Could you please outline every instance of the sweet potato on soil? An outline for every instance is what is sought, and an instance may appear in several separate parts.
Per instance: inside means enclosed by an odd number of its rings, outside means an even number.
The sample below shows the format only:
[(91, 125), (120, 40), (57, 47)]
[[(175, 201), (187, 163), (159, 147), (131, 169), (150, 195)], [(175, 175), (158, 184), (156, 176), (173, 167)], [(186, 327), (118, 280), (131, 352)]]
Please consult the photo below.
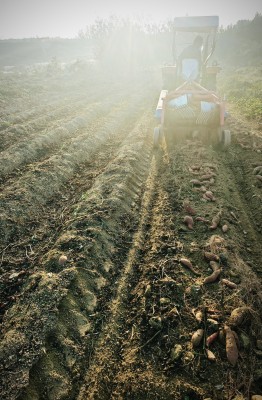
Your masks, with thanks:
[(231, 365), (235, 366), (238, 360), (238, 350), (236, 342), (235, 335), (229, 326), (225, 325), (224, 330), (226, 337), (226, 350), (227, 358)]
[(201, 181), (206, 180), (208, 180), (215, 176), (216, 176), (216, 174), (211, 172), (212, 173), (205, 174), (200, 177), (200, 179)]
[(215, 261), (210, 261), (210, 266), (214, 272), (215, 271), (216, 271), (220, 269), (220, 268), (219, 264)]
[(228, 230), (228, 225), (226, 224), (225, 223), (222, 227), (223, 234), (224, 232), (225, 234)]
[(218, 213), (213, 217), (212, 222), (212, 226), (211, 224), (210, 229), (212, 229), (213, 230), (217, 228), (220, 222), (222, 213), (220, 212)]
[(187, 226), (188, 228), (192, 230), (193, 228), (194, 222), (192, 217), (188, 215), (184, 217), (184, 222)]
[(67, 261), (68, 260), (66, 255), (61, 255), (59, 258), (58, 263), (60, 266), (64, 265)]
[(205, 180), (201, 181), (202, 185), (206, 185), (208, 188), (212, 183), (213, 185), (214, 181), (212, 177), (210, 180)]
[(203, 338), (204, 334), (204, 330), (202, 329), (198, 329), (197, 331), (193, 333), (191, 340), (193, 347), (197, 347), (201, 342)]
[(193, 179), (189, 181), (191, 182), (190, 183), (196, 186), (200, 186), (203, 184), (197, 179)]
[(194, 315), (197, 321), (200, 322), (203, 320), (203, 314), (201, 310), (197, 310), (199, 311), (194, 312)]
[(206, 194), (205, 192), (202, 197), (203, 197), (203, 199), (207, 201), (211, 201), (211, 200)]
[(206, 349), (206, 353), (208, 360), (212, 361), (216, 361), (216, 358), (213, 352), (208, 349)]
[(203, 284), (212, 283), (216, 281), (219, 277), (221, 273), (221, 269), (218, 269), (216, 270), (210, 275), (204, 279)]
[(234, 284), (236, 283), (230, 281), (226, 279), (222, 279), (221, 282), (228, 287), (232, 289), (236, 289), (237, 288), (237, 284)]
[(214, 332), (214, 333), (207, 337), (206, 342), (206, 346), (209, 347), (209, 345), (213, 343), (215, 341), (219, 334), (218, 330), (217, 332)]
[(191, 215), (195, 215), (196, 213), (195, 209), (191, 206), (188, 200), (185, 200), (183, 204), (183, 206), (186, 212)]
[(186, 258), (181, 258), (180, 261), (180, 263), (188, 268), (192, 272), (196, 275), (200, 275), (193, 267), (193, 266), (190, 260)]
[(216, 320), (220, 318), (218, 317), (220, 316), (214, 315), (211, 314), (210, 317), (212, 318), (207, 318), (206, 323), (207, 321), (208, 326), (214, 331), (213, 333), (217, 331), (219, 324), (220, 323)]
[(212, 191), (206, 191), (203, 196), (205, 195), (206, 198), (210, 201), (216, 201), (216, 198), (214, 196)]
[(242, 306), (244, 307), (240, 307), (236, 308), (232, 311), (230, 316), (228, 320), (228, 325), (231, 326), (235, 327), (239, 326), (246, 320), (247, 320), (250, 315), (250, 308), (246, 306)]
[(197, 165), (194, 165), (190, 166), (191, 169), (195, 171), (199, 171), (201, 168), (201, 166)]
[(254, 168), (253, 173), (256, 174), (262, 174), (262, 165), (260, 166), (258, 166)]
[(196, 221), (205, 223), (209, 223), (210, 221), (203, 217), (199, 217), (201, 216), (197, 217), (196, 216)]
[(206, 252), (204, 252), (204, 257), (209, 261), (219, 261), (219, 256), (213, 253), (209, 252), (204, 251)]

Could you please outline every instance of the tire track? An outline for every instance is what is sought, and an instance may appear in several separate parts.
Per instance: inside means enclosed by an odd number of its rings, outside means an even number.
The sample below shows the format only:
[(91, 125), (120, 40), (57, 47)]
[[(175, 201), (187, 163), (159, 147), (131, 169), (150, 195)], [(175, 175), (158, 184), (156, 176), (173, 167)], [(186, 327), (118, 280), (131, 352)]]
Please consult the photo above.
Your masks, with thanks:
[[(133, 258), (133, 266), (128, 268), (122, 280), (120, 277), (116, 300), (112, 302), (109, 312), (109, 322), (105, 325), (103, 333), (95, 348), (93, 357), (78, 399), (164, 399), (182, 399), (186, 396), (197, 399), (216, 394), (215, 385), (218, 380), (224, 382), (223, 395), (228, 396), (241, 385), (245, 397), (250, 389), (248, 383), (260, 365), (252, 354), (245, 355), (241, 349), (244, 362), (239, 361), (238, 367), (241, 371), (241, 378), (237, 371), (230, 371), (222, 345), (217, 344), (215, 349), (218, 365), (212, 364), (206, 360), (205, 352), (201, 353), (201, 348), (193, 354), (190, 339), (194, 329), (198, 328), (192, 312), (192, 307), (220, 309), (220, 301), (224, 302), (224, 320), (236, 306), (247, 304), (259, 313), (262, 299), (259, 294), (261, 286), (257, 280), (256, 276), (240, 255), (243, 246), (241, 226), (249, 226), (248, 233), (252, 232), (252, 222), (247, 219), (243, 210), (248, 206), (241, 201), (238, 189), (234, 187), (232, 173), (228, 171), (221, 153), (216, 153), (205, 147), (196, 147), (195, 151), (202, 157), (193, 156), (193, 147), (189, 143), (170, 154), (170, 163), (165, 165), (165, 159), (159, 160), (155, 191), (149, 217), (148, 231), (139, 247), (138, 255)], [(223, 292), (224, 300), (221, 299), (221, 286), (215, 284), (212, 288), (199, 286), (201, 293), (200, 299), (192, 294), (191, 289), (200, 284), (202, 277), (196, 279), (177, 264), (180, 256), (188, 256), (203, 276), (207, 274), (200, 249), (204, 249), (209, 235), (204, 227), (194, 227), (193, 238), (178, 222), (183, 220), (184, 214), (182, 205), (184, 198), (190, 196), (190, 189), (186, 179), (190, 180), (189, 168), (196, 160), (204, 165), (212, 165), (217, 170), (215, 189), (217, 200), (224, 211), (224, 218), (228, 218), (229, 212), (232, 208), (241, 210), (239, 227), (232, 222), (230, 238), (225, 238), (229, 243), (225, 250), (228, 258), (228, 265), (223, 274), (230, 280), (230, 274), (240, 277), (240, 289), (234, 296), (229, 288)], [(207, 205), (196, 199), (200, 196), (197, 191), (191, 198), (198, 212), (213, 213), (214, 204)], [(182, 358), (177, 363), (171, 360), (172, 348), (177, 342), (182, 344)], [(249, 330), (259, 331), (259, 323), (256, 317), (252, 323), (253, 328), (245, 327), (251, 339), (252, 334)], [(260, 241), (255, 241), (251, 248), (259, 254)], [(249, 293), (248, 282), (252, 282), (253, 290), (256, 295), (252, 298)], [(160, 318), (161, 323), (156, 327), (150, 323)], [(166, 313), (173, 307), (177, 310), (177, 314)], [(225, 158), (233, 159), (229, 153)], [(169, 302), (161, 304), (161, 299)], [(232, 380), (236, 383), (232, 389)], [(222, 234), (217, 232), (217, 239)], [(230, 187), (230, 198), (227, 192)], [(256, 346), (254, 339), (253, 348)]]
[[(170, 236), (170, 231), (174, 230), (173, 222), (167, 213), (169, 205), (166, 193), (163, 189), (163, 179), (169, 167), (162, 158), (162, 154), (153, 154), (146, 187), (143, 198), (138, 228), (134, 236), (132, 245), (122, 275), (118, 281), (118, 285), (115, 297), (111, 302), (108, 321), (105, 325), (97, 344), (77, 400), (90, 399), (123, 399), (134, 398), (138, 399), (151, 398), (173, 399), (172, 390), (172, 385), (151, 366), (148, 361), (144, 363), (140, 356), (144, 346), (139, 337), (139, 321), (135, 318), (137, 310), (146, 313), (144, 299), (141, 294), (150, 282), (147, 276), (148, 272), (155, 268), (155, 275), (161, 272), (158, 265), (161, 261), (158, 244), (167, 234), (170, 242), (175, 240), (174, 234)], [(146, 383), (146, 389), (138, 389), (141, 382)], [(158, 335), (155, 330), (149, 342)], [(137, 294), (138, 301), (133, 301)], [(134, 368), (137, 361), (138, 365)]]

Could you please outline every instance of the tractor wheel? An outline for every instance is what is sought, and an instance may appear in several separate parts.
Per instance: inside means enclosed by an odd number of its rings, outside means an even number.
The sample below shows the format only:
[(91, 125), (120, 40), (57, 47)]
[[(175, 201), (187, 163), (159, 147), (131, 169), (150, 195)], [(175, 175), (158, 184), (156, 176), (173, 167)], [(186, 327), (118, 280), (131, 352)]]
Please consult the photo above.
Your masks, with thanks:
[(156, 127), (154, 128), (153, 137), (153, 145), (155, 149), (159, 148), (159, 147), (161, 140), (161, 132), (160, 127)]
[(223, 146), (226, 147), (227, 147), (231, 145), (231, 134), (230, 130), (224, 130), (223, 133)]
[(230, 146), (231, 144), (231, 134), (230, 130), (225, 129), (225, 130), (221, 128), (218, 128), (218, 142), (216, 147), (219, 149), (225, 148)]
[(220, 144), (222, 147), (226, 147), (230, 146), (231, 142), (231, 134), (230, 130), (224, 129), (226, 130), (221, 129), (219, 133), (219, 140)]

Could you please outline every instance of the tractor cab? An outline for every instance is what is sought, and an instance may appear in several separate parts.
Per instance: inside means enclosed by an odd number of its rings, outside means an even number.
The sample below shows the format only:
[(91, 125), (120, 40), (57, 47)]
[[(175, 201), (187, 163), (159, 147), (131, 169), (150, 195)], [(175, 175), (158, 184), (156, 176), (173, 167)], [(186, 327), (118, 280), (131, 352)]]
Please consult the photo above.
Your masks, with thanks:
[(208, 65), (215, 49), (217, 31), (219, 24), (218, 16), (198, 16), (194, 17), (174, 18), (174, 30), (172, 52), (174, 64), (162, 67), (163, 89), (160, 94), (155, 114), (158, 124), (154, 130), (154, 146), (158, 147), (164, 137), (167, 144), (188, 138), (197, 138), (209, 143), (214, 147), (227, 146), (231, 143), (231, 133), (226, 127), (226, 115), (224, 102), (216, 92), (216, 77), (221, 68), (213, 61), (212, 65)]
[(173, 65), (162, 67), (163, 88), (170, 90), (175, 88), (184, 82), (190, 80), (198, 82), (209, 90), (216, 90), (216, 75), (221, 69), (214, 60), (210, 67), (208, 63), (215, 49), (217, 31), (219, 24), (219, 20), (218, 16), (205, 16), (203, 17), (179, 17), (174, 19), (174, 30), (172, 50), (173, 60)]

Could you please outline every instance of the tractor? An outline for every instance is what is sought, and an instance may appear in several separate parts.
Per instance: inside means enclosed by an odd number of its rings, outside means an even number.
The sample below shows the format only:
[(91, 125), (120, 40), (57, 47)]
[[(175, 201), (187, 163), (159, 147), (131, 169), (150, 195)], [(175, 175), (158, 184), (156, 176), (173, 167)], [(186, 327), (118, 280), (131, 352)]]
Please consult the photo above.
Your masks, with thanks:
[(225, 124), (226, 118), (225, 104), (216, 91), (216, 78), (221, 69), (217, 62), (213, 61), (212, 65), (208, 65), (215, 48), (219, 20), (218, 16), (199, 16), (195, 17), (178, 17), (174, 19), (174, 32), (172, 49), (173, 57), (173, 65), (166, 65), (162, 67), (162, 73), (163, 87), (161, 91), (155, 113), (157, 125), (154, 129), (153, 136), (154, 147), (158, 148), (164, 137), (168, 148), (169, 147), (186, 138), (191, 139), (197, 139), (216, 147), (230, 146), (231, 140), (231, 135)]

